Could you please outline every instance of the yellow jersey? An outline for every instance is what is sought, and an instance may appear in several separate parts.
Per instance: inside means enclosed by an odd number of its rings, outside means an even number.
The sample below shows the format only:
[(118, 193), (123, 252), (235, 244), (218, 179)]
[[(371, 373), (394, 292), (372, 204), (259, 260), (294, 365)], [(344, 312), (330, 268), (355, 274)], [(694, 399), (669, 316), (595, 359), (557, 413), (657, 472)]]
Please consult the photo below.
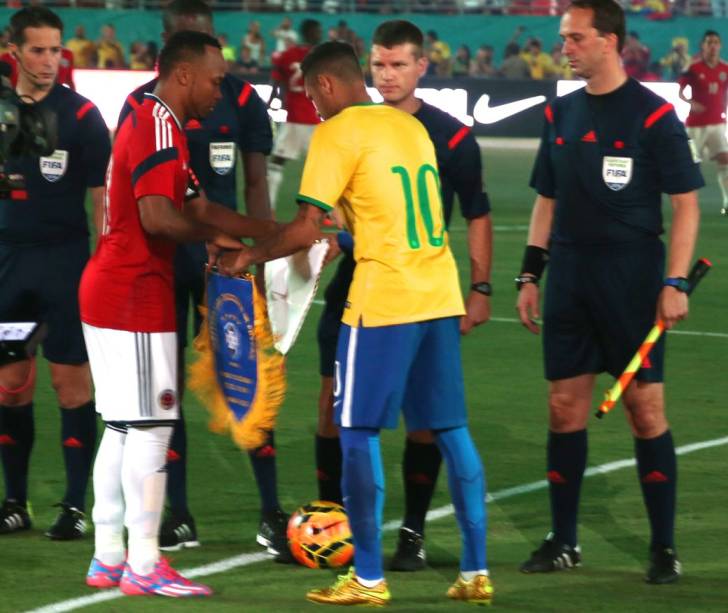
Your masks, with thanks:
[(354, 257), (357, 264), (342, 321), (351, 326), (373, 327), (417, 322), (464, 314), (464, 308), (457, 271), (444, 221), (437, 164), (434, 147), (423, 125), (409, 114), (385, 105), (365, 104), (350, 107), (315, 127), (305, 163), (298, 200), (328, 210), (339, 206), (354, 237)]

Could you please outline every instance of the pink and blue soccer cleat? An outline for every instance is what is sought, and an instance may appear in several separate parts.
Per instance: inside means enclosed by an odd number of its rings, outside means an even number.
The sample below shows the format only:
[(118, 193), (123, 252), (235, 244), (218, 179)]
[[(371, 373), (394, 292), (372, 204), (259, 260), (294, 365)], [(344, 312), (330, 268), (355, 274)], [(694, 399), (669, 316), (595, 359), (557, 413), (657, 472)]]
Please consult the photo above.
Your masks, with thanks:
[(109, 588), (118, 587), (125, 567), (124, 563), (117, 565), (105, 565), (96, 558), (93, 558), (88, 571), (86, 579), (86, 584), (91, 587), (100, 588)]
[(120, 584), (121, 591), (127, 595), (158, 595), (177, 598), (186, 597), (202, 597), (211, 595), (212, 591), (209, 587), (186, 579), (170, 566), (166, 559), (162, 557), (156, 564), (152, 573), (144, 576), (133, 572), (128, 564), (124, 569)]

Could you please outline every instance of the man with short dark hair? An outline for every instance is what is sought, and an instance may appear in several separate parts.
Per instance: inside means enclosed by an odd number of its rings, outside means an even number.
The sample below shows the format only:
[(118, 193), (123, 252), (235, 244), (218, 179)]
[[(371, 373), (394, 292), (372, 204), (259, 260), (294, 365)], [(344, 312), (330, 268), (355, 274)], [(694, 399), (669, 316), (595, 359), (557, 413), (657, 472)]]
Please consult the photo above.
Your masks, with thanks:
[(354, 540), (355, 567), (330, 588), (309, 591), (308, 600), (326, 604), (383, 606), (392, 599), (383, 574), (381, 551), (381, 515), (384, 502), (384, 481), (380, 450), (380, 429), (396, 427), (401, 409), (409, 431), (431, 430), (446, 460), (452, 497), (463, 540), (460, 574), (446, 594), (453, 599), (489, 605), (493, 594), (486, 563), (485, 485), (481, 461), (467, 427), (459, 344), (460, 318), (465, 312), (454, 259), (450, 250), (443, 216), (435, 151), (425, 128), (410, 114), (386, 105), (371, 105), (359, 63), (351, 45), (331, 41), (314, 48), (301, 64), (305, 89), (324, 121), (314, 132), (304, 168), (298, 200), (301, 206), (295, 220), (252, 249), (222, 257), (222, 269), (232, 275), (254, 264), (293, 253), (316, 240), (324, 213), (339, 206), (354, 234), (356, 269), (344, 312), (335, 361), (336, 390), (333, 408), (341, 439), (343, 497)]
[[(533, 333), (539, 333), (539, 280), (548, 261), (550, 269), (544, 300), (544, 372), (549, 384), (549, 428), (547, 448), (547, 471), (553, 528), (539, 548), (520, 566), (524, 573), (550, 572), (580, 566), (581, 554), (577, 538), (577, 517), (581, 483), (587, 460), (587, 425), (597, 373), (605, 371), (618, 378), (658, 316), (668, 329), (688, 315), (687, 279), (699, 223), (697, 191), (704, 183), (673, 106), (626, 75), (619, 56), (626, 32), (623, 9), (613, 0), (579, 0), (571, 4), (561, 20), (560, 34), (573, 72), (586, 80), (586, 88), (556, 99), (546, 107), (544, 129), (530, 184), (537, 191), (523, 264), (516, 281), (519, 292), (517, 307), (522, 324)], [(645, 580), (653, 584), (674, 583), (681, 573), (674, 542), (675, 503), (677, 470), (673, 440), (665, 414), (663, 376), (664, 336), (655, 346), (622, 397), (633, 436), (638, 475), (651, 527), (650, 561)], [(665, 265), (661, 203), (661, 192), (669, 193), (673, 211), (669, 254)]]
[[(84, 202), (90, 192), (95, 216), (102, 208), (104, 175), (110, 151), (110, 142), (107, 128), (95, 104), (57, 82), (60, 61), (63, 24), (57, 15), (45, 7), (29, 7), (16, 12), (10, 20), (11, 37), (9, 48), (17, 68), (16, 92), (35, 101), (38, 108), (57, 116), (58, 139), (56, 149), (49, 156), (10, 156), (3, 173), (24, 175), (26, 188), (3, 195), (0, 205), (0, 321), (40, 320), (48, 324), (48, 335), (43, 343), (43, 352), (50, 365), (51, 380), (61, 409), (61, 437), (66, 476), (66, 491), (59, 505), (62, 511), (46, 535), (55, 540), (79, 539), (86, 532), (85, 499), (96, 443), (96, 418), (87, 356), (79, 318), (77, 293), (80, 276), (89, 255), (89, 234)], [(35, 360), (24, 360), (0, 368), (0, 449), (6, 485), (5, 500), (0, 511), (0, 535), (32, 527), (27, 504), (28, 466), (34, 438), (33, 402), (35, 381)]]

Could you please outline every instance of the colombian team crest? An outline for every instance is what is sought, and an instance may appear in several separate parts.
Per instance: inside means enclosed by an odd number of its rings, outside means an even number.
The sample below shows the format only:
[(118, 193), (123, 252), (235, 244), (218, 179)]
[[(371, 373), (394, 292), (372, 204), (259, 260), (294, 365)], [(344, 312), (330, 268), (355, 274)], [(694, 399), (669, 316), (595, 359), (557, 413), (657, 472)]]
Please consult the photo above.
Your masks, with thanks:
[(230, 173), (233, 169), (235, 165), (235, 143), (231, 142), (211, 142), (209, 146), (209, 159), (210, 165), (215, 172), (220, 175), (225, 175)]
[(49, 157), (39, 157), (39, 163), (41, 175), (49, 182), (56, 182), (64, 176), (68, 165), (68, 151), (62, 150), (55, 150)]
[(631, 181), (633, 170), (633, 159), (628, 157), (604, 156), (602, 173), (604, 182), (611, 190), (616, 191), (624, 189)]

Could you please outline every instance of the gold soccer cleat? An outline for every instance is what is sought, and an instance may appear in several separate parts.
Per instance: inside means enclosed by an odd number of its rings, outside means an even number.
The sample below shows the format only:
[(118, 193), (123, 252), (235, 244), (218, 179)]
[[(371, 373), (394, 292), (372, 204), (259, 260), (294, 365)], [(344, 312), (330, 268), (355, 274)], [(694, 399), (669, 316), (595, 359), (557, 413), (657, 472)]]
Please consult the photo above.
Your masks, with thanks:
[(472, 604), (488, 606), (492, 604), (494, 589), (488, 576), (484, 575), (477, 575), (472, 579), (467, 581), (459, 575), (455, 583), (447, 590), (447, 595), (450, 599), (465, 601)]
[(358, 582), (356, 578), (353, 566), (346, 575), (340, 575), (334, 585), (328, 588), (310, 590), (306, 596), (309, 601), (320, 604), (328, 604), (346, 606), (361, 606), (382, 607), (389, 603), (391, 596), (385, 580), (372, 588), (366, 587)]

